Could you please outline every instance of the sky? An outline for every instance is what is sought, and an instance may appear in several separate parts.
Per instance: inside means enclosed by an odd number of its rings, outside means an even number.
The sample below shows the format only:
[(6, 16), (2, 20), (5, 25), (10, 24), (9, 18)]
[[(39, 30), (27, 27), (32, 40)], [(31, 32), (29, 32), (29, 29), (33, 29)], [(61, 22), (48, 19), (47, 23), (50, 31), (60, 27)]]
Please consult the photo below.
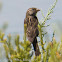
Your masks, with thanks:
[[(0, 14), (0, 27), (5, 23), (7, 22), (8, 23), (8, 27), (5, 32), (6, 37), (9, 33), (12, 34), (17, 34), (15, 33), (20, 34), (21, 41), (22, 40), (23, 40), (24, 26), (24, 21), (26, 14), (27, 9), (33, 7), (35, 7), (43, 10), (44, 15), (46, 16), (48, 10), (54, 2), (56, 0), (0, 0), (0, 3), (2, 3), (2, 8)], [(57, 27), (55, 27), (57, 23), (57, 21), (61, 23), (58, 25), (61, 25), (62, 15), (62, 7), (61, 9), (62, 5), (62, 0), (58, 0), (58, 1), (55, 8), (54, 7), (53, 14), (51, 16), (51, 20), (50, 20), (45, 23), (52, 25), (50, 26), (54, 25), (54, 27), (49, 27), (45, 30), (49, 32), (47, 33), (51, 36), (49, 36), (51, 41), (52, 34), (55, 29), (53, 29)], [(42, 18), (42, 16), (41, 11), (37, 13), (38, 20), (40, 21)], [(46, 36), (47, 38), (47, 35)]]
[[(0, 0), (0, 1), (2, 4), (2, 8), (0, 14), (0, 26), (2, 26), (6, 21), (8, 23), (8, 27), (5, 33), (6, 35), (10, 33), (13, 34), (15, 33), (20, 34), (21, 38), (22, 41), (23, 37), (22, 38), (24, 30), (23, 26), (24, 24), (23, 25), (24, 21), (24, 20), (26, 13), (27, 9), (31, 7), (35, 7), (43, 10), (44, 15), (46, 16), (48, 9), (49, 8), (50, 8), (52, 4), (53, 4), (55, 0)], [(51, 23), (56, 23), (56, 20), (59, 20), (61, 23), (62, 17), (62, 7), (61, 9), (62, 5), (61, 2), (62, 4), (62, 0), (58, 0), (56, 7), (54, 8), (54, 12), (51, 17), (51, 21), (50, 19), (47, 23), (53, 24)], [(41, 10), (37, 15), (39, 22), (42, 18)], [(50, 33), (53, 34), (51, 33), (52, 29), (49, 29), (49, 33)]]
[[(10, 34), (9, 33), (13, 34), (18, 33), (16, 34), (20, 34), (20, 37), (22, 41), (23, 39), (24, 27), (23, 29), (24, 25), (24, 21), (26, 14), (27, 9), (33, 7), (35, 7), (39, 9), (42, 9), (45, 16), (46, 16), (48, 9), (49, 8), (50, 8), (52, 4), (53, 4), (55, 0), (0, 0), (0, 3), (2, 3), (2, 8), (0, 12), (0, 29), (2, 25), (6, 22), (8, 23), (8, 27), (6, 31), (5, 32), (6, 35)], [(62, 22), (62, 0), (58, 0), (56, 7), (54, 8), (54, 12), (51, 16), (51, 20), (47, 21), (47, 24), (51, 24), (51, 25), (52, 26), (52, 23), (54, 25), (53, 27), (50, 27), (46, 28), (46, 31), (48, 31), (48, 34), (51, 35), (51, 36), (48, 37), (51, 39), (52, 35), (54, 29), (54, 27), (55, 26), (56, 26), (57, 21), (61, 23), (58, 25), (62, 26), (60, 25)], [(42, 16), (41, 11), (40, 12), (39, 11), (37, 15), (39, 22), (42, 18)], [(45, 38), (47, 39), (47, 34)]]

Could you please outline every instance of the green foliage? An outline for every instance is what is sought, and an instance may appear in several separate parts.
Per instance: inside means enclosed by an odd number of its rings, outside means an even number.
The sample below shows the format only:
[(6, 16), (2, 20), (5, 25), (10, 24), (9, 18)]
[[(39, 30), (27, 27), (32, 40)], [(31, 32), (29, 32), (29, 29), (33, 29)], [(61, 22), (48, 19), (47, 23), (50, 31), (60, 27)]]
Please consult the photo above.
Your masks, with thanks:
[[(15, 40), (13, 40), (14, 44), (12, 45), (11, 40), (12, 42), (12, 38), (11, 34), (8, 35), (6, 40), (4, 37), (5, 34), (0, 31), (0, 43), (3, 43), (3, 46), (5, 50), (6, 57), (8, 61), (9, 62), (62, 62), (62, 37), (60, 42), (56, 42), (56, 40), (54, 36), (54, 35), (53, 33), (52, 41), (47, 44), (46, 47), (43, 46), (47, 43), (45, 43), (43, 42), (43, 38), (46, 33), (43, 33), (43, 29), (41, 29), (50, 25), (45, 26), (46, 21), (50, 19), (51, 15), (52, 12), (53, 14), (53, 9), (54, 9), (57, 2), (57, 0), (56, 0), (52, 6), (51, 5), (51, 9), (50, 7), (49, 9), (46, 16), (45, 17), (43, 13), (41, 9), (42, 14), (43, 18), (41, 21), (43, 20), (43, 21), (41, 24), (39, 21), (38, 29), (39, 27), (39, 31), (40, 43), (41, 49), (40, 47), (41, 53), (41, 55), (37, 56), (33, 56), (33, 54), (29, 52), (33, 51), (32, 50), (31, 47), (31, 43), (30, 42), (26, 40), (26, 25), (24, 25), (24, 30), (25, 28), (24, 33), (24, 37), (23, 41), (20, 41), (20, 37), (18, 34), (15, 38)], [(15, 47), (14, 49), (13, 45), (15, 45)]]
[(11, 37), (10, 33), (7, 37), (7, 39), (4, 39), (4, 33), (0, 32), (0, 42), (3, 43), (3, 47), (4, 47), (6, 53), (6, 57), (8, 60), (8, 62), (12, 62), (10, 61), (15, 62), (26, 62), (24, 61), (28, 62), (26, 61), (30, 60), (31, 56), (30, 57), (31, 44), (29, 41), (24, 42), (20, 42), (19, 38), (20, 40), (20, 36), (18, 34), (16, 37), (14, 41), (15, 42), (14, 46), (15, 44), (15, 48), (13, 48), (13, 46), (11, 42)]
[[(53, 13), (53, 9), (54, 9), (57, 2), (57, 0), (54, 2), (54, 4), (52, 5), (51, 8), (49, 8), (47, 13), (45, 17), (42, 10), (41, 10), (42, 16), (43, 16), (43, 19), (39, 22), (38, 28), (39, 28), (39, 37), (40, 37), (40, 42), (41, 42), (42, 50), (44, 52), (45, 49), (44, 48), (43, 38), (45, 34), (47, 33), (47, 32), (46, 33), (43, 33), (43, 28), (48, 27), (49, 25), (45, 26), (45, 24), (47, 20), (51, 19), (51, 13)], [(42, 21), (43, 21), (43, 22)], [(42, 22), (42, 23), (41, 23)]]

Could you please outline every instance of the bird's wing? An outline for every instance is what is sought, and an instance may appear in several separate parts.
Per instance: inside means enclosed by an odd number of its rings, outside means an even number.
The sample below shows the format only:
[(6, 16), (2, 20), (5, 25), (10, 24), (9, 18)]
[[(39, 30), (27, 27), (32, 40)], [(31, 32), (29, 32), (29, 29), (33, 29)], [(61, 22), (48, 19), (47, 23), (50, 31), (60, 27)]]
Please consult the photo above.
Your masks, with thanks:
[(28, 39), (29, 37), (29, 41), (33, 42), (31, 41), (35, 40), (33, 39), (39, 35), (38, 26), (38, 20), (36, 19), (31, 19), (33, 18), (26, 19), (25, 17), (24, 24), (25, 26), (26, 24), (26, 32), (24, 28), (24, 30), (27, 34)]
[[(27, 29), (27, 35), (30, 37), (37, 37), (39, 35), (38, 26), (38, 19), (33, 18), (35, 19), (30, 18), (32, 19), (29, 18), (29, 20), (27, 20), (27, 26), (28, 24)], [(29, 21), (30, 21), (30, 22), (29, 23)]]
[(35, 30), (36, 38), (39, 34), (38, 25), (38, 20), (37, 18), (35, 24), (34, 22), (35, 27), (34, 32)]

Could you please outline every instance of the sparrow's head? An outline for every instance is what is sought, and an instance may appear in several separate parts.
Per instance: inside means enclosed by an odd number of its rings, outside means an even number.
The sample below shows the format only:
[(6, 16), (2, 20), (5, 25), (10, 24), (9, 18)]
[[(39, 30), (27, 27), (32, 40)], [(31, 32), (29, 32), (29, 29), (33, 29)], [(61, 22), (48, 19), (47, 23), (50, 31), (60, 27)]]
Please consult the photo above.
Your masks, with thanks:
[(35, 16), (38, 11), (41, 11), (39, 9), (35, 8), (29, 8), (27, 11), (26, 15)]

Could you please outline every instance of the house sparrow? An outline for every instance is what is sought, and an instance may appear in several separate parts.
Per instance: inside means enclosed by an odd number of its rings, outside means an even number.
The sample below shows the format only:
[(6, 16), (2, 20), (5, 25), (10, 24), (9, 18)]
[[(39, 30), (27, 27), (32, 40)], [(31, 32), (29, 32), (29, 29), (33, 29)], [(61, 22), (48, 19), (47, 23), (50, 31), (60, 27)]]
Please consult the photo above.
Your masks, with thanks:
[(29, 8), (26, 13), (26, 17), (24, 21), (25, 22), (23, 23), (27, 25), (26, 30), (26, 34), (28, 39), (33, 45), (35, 53), (35, 56), (39, 56), (40, 53), (37, 41), (37, 38), (35, 38), (39, 35), (38, 26), (38, 20), (36, 16), (36, 13), (41, 10), (37, 9), (38, 8)]

